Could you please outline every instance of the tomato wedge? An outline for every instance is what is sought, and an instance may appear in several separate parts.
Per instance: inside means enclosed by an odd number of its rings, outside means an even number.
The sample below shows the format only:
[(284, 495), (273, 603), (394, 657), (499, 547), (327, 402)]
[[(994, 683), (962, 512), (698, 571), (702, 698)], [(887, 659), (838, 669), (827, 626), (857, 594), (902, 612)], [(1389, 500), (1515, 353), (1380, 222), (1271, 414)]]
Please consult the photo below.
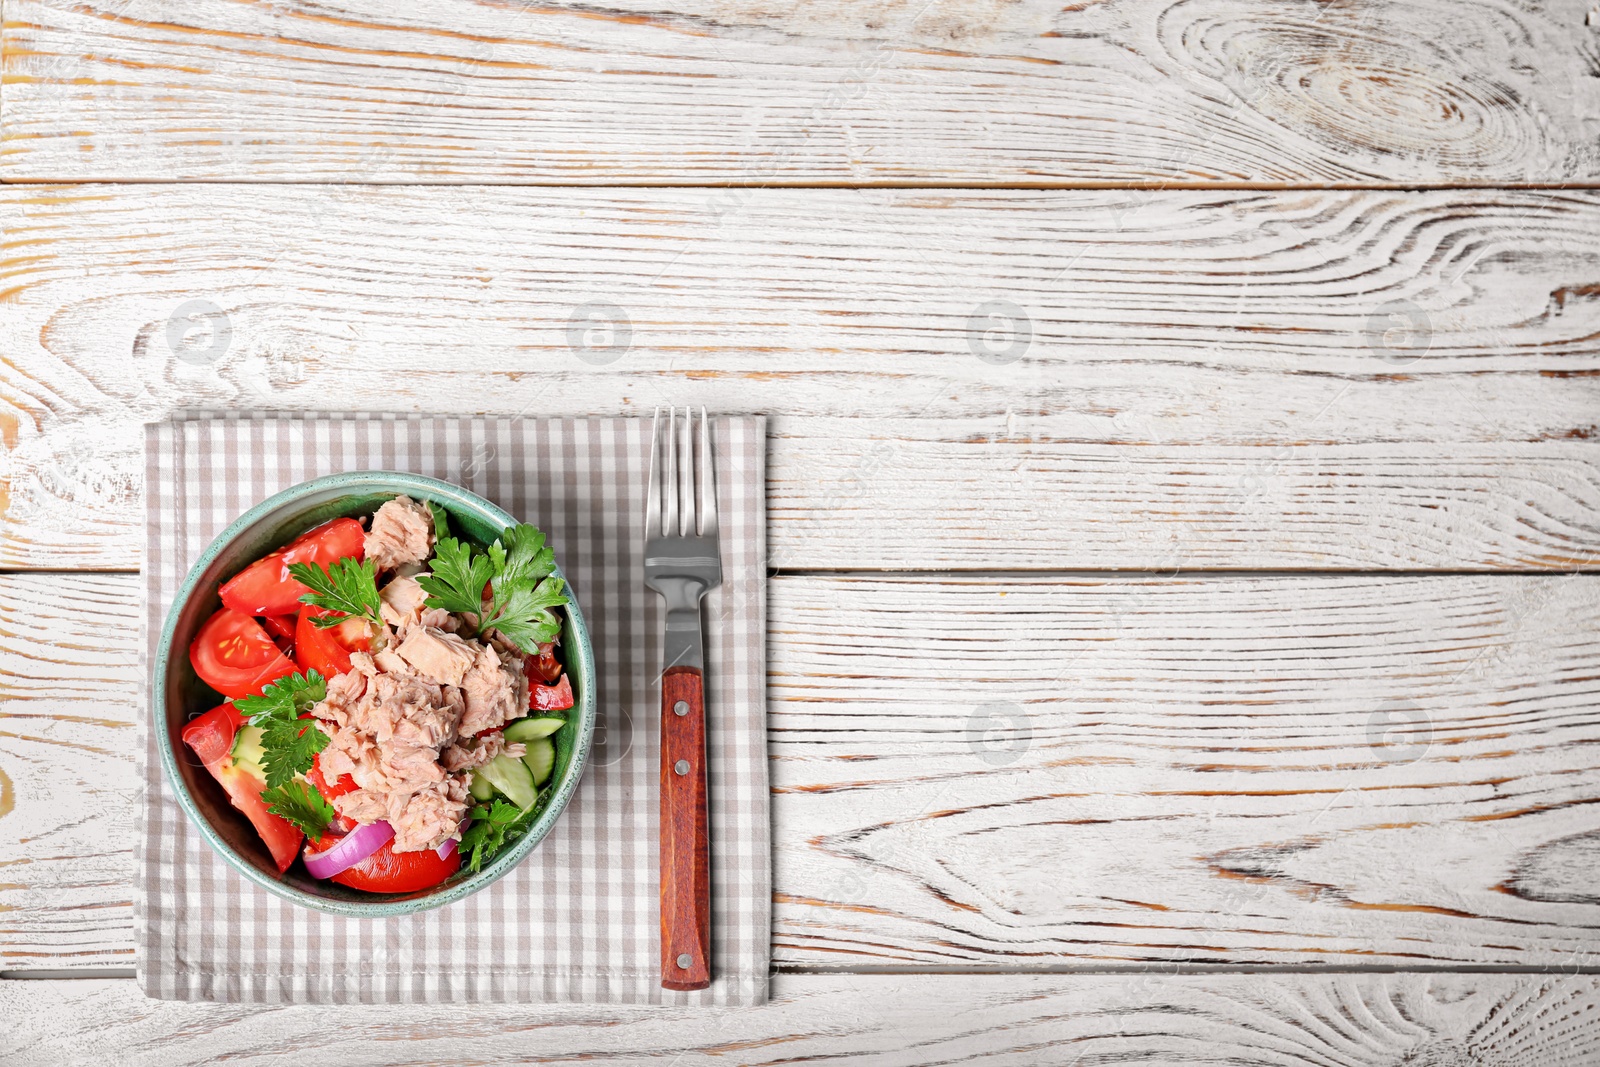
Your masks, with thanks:
[(546, 683), (556, 683), (562, 672), (562, 666), (555, 656), (553, 643), (539, 644), (537, 654), (526, 655), (524, 664), (525, 672), (530, 679), (539, 679)]
[(317, 617), (329, 614), (326, 610), (309, 605), (303, 605), (299, 614), (295, 634), (295, 658), (303, 670), (316, 670), (326, 679), (351, 671), (350, 652), (371, 650), (371, 631), (364, 621), (357, 618), (327, 629), (318, 628), (313, 621)]
[(294, 640), (297, 615), (266, 615), (258, 618), (259, 622), (285, 653), (292, 655), (291, 648)]
[(257, 619), (267, 632), (275, 638), (284, 638), (292, 641), (294, 637), (297, 615), (265, 615)]
[(363, 891), (383, 893), (402, 893), (419, 891), (437, 885), (459, 870), (461, 863), (460, 849), (453, 850), (447, 859), (440, 859), (435, 850), (427, 849), (416, 852), (394, 853), (391, 840), (363, 861), (332, 877), (332, 881)]
[[(322, 773), (320, 765), (320, 752), (314, 759), (312, 768), (306, 774), (306, 780), (327, 800), (331, 802), (334, 798), (359, 788), (351, 774), (342, 775), (336, 784), (330, 785)], [(338, 829), (346, 832), (356, 826), (354, 822), (341, 814), (336, 814), (334, 821)], [(327, 845), (318, 844), (315, 851), (321, 851), (332, 844), (330, 840)]]
[(535, 710), (546, 711), (563, 710), (573, 707), (575, 700), (568, 675), (563, 674), (558, 683), (554, 685), (534, 685), (530, 687), (530, 707)]
[(182, 731), (181, 738), (195, 753), (227, 794), (233, 806), (248, 818), (267, 847), (280, 874), (287, 870), (296, 858), (303, 835), (294, 825), (271, 812), (261, 798), (266, 782), (248, 766), (236, 763), (230, 758), (234, 736), (243, 720), (232, 704), (224, 704), (192, 720)]
[(229, 757), (237, 730), (244, 724), (245, 720), (232, 703), (226, 703), (190, 721), (181, 732), (181, 738), (207, 766)]
[(253, 563), (220, 587), (219, 594), (225, 607), (246, 615), (294, 615), (300, 607), (299, 597), (309, 590), (290, 576), (288, 566), (293, 563), (314, 563), (326, 565), (342, 558), (363, 559), (365, 533), (358, 519), (342, 518), (330, 521), (302, 535), (289, 545)]
[(314, 760), (311, 770), (306, 773), (306, 778), (321, 794), (326, 799), (331, 800), (335, 797), (351, 792), (358, 788), (353, 776), (349, 774), (342, 775), (335, 784), (330, 784), (322, 773), (320, 765), (320, 752)]
[(191, 664), (199, 678), (223, 696), (233, 699), (259, 694), (265, 686), (278, 678), (296, 671), (295, 663), (282, 653), (269, 635), (253, 617), (222, 608), (212, 615), (201, 627), (190, 647)]

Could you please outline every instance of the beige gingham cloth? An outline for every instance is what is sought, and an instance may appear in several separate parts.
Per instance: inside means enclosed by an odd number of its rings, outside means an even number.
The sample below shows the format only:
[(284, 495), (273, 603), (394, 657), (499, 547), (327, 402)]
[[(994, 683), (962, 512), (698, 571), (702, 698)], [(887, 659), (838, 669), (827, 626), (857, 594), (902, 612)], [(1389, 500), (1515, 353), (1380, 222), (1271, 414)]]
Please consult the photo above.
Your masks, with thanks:
[(147, 667), (171, 600), (193, 560), (239, 513), (276, 492), (310, 478), (357, 469), (398, 469), (464, 485), (545, 531), (587, 619), (594, 643), (601, 727), (581, 784), (561, 820), (525, 862), (490, 887), (458, 903), (404, 918), (359, 921), (299, 908), (254, 886), (213, 854), (182, 812), (162, 771), (145, 712), (144, 790), (136, 852), (137, 971), (146, 995), (164, 999), (258, 1002), (389, 1003), (518, 1001), (752, 1005), (767, 998), (771, 867), (764, 686), (764, 419), (748, 417), (714, 419), (725, 582), (706, 599), (714, 983), (708, 990), (684, 993), (659, 988), (657, 837), (660, 603), (642, 584), (640, 564), (650, 427), (648, 419), (533, 419), (489, 417), (230, 416), (193, 413), (146, 427)]

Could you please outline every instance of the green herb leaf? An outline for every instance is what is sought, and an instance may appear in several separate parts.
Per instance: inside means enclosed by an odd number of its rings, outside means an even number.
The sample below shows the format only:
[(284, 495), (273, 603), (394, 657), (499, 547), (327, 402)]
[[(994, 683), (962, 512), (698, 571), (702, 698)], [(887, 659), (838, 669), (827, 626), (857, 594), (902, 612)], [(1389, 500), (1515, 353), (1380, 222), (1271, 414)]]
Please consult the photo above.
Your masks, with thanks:
[(503, 602), (497, 596), (492, 615), (483, 622), (483, 629), (496, 629), (526, 654), (535, 654), (539, 644), (554, 640), (562, 625), (551, 609), (568, 603), (568, 598), (563, 595), (564, 581), (555, 577), (547, 577), (535, 586), (531, 582), (511, 587)]
[(264, 687), (260, 695), (241, 698), (234, 702), (239, 711), (252, 720), (252, 725), (265, 726), (256, 717), (265, 714), (287, 714), (289, 718), (295, 718), (326, 697), (326, 682), (318, 672), (313, 670), (303, 674), (291, 674), (280, 678)]
[(235, 701), (235, 706), (252, 724), (262, 730), (263, 768), (268, 788), (283, 786), (310, 769), (316, 756), (327, 744), (329, 739), (315, 724), (314, 720), (299, 717), (313, 705), (326, 697), (326, 682), (314, 669), (305, 675), (293, 674), (280, 679), (264, 688), (262, 694)]
[(268, 810), (297, 826), (310, 839), (320, 838), (336, 815), (335, 809), (307, 782), (292, 780), (281, 785), (264, 790), (261, 795), (263, 801), (268, 804)]
[[(560, 622), (552, 609), (568, 604), (562, 580), (553, 576), (554, 557), (543, 533), (528, 523), (506, 528), (501, 537), (480, 553), (464, 542), (449, 538), (438, 541), (430, 575), (420, 575), (417, 580), (428, 595), (426, 606), (476, 617), (480, 633), (495, 629), (525, 654), (537, 653), (537, 645), (554, 640), (560, 630)], [(490, 591), (490, 604), (485, 609), (481, 596), (486, 584)]]
[(504, 541), (503, 562), (497, 568), (496, 584), (503, 582), (521, 584), (534, 582), (551, 574), (555, 570), (554, 552), (545, 545), (546, 537), (540, 530), (530, 524), (519, 524), (504, 530), (501, 539), (490, 549), (492, 554)]
[(416, 580), (428, 595), (426, 606), (452, 612), (478, 614), (482, 609), (481, 593), (493, 574), (493, 565), (487, 556), (474, 553), (471, 545), (453, 538), (443, 538), (436, 543), (434, 557), (429, 564), (431, 573), (418, 575)]
[(357, 561), (350, 557), (332, 562), (325, 571), (320, 565), (299, 563), (289, 564), (290, 575), (312, 591), (299, 597), (301, 602), (342, 614), (318, 616), (312, 620), (318, 628), (326, 629), (344, 622), (343, 616), (364, 617), (381, 626), (381, 599), (377, 591), (375, 565), (371, 560)]
[(471, 812), (472, 822), (464, 832), (458, 847), (466, 861), (469, 870), (475, 872), (505, 846), (520, 837), (530, 823), (532, 818), (524, 819), (525, 814), (532, 816), (533, 808), (526, 814), (514, 804), (496, 798), (491, 804), (477, 804)]
[(433, 501), (425, 501), (426, 505), (431, 513), (432, 518), (435, 543), (450, 536), (448, 517), (444, 507)]

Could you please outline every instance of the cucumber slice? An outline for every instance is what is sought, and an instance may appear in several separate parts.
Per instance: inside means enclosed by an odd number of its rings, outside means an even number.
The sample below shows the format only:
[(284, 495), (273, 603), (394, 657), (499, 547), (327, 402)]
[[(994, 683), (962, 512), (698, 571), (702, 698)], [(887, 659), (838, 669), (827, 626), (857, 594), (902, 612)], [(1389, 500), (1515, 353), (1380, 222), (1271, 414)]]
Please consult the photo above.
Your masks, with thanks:
[(469, 792), (476, 799), (480, 801), (487, 801), (493, 796), (494, 786), (480, 773), (474, 772), (469, 784)]
[(539, 795), (531, 773), (523, 762), (502, 753), (476, 772), (484, 777), (500, 792), (521, 809), (526, 810), (532, 807)]
[(551, 736), (562, 728), (566, 723), (566, 719), (550, 717), (535, 717), (521, 719), (504, 727), (503, 734), (507, 742), (527, 742)]
[(523, 760), (530, 772), (535, 786), (543, 786), (549, 779), (554, 767), (556, 753), (553, 743), (547, 738), (539, 738), (525, 743), (526, 750)]
[(262, 743), (263, 730), (252, 725), (246, 724), (238, 728), (230, 754), (231, 762), (264, 778), (262, 763), (264, 756)]

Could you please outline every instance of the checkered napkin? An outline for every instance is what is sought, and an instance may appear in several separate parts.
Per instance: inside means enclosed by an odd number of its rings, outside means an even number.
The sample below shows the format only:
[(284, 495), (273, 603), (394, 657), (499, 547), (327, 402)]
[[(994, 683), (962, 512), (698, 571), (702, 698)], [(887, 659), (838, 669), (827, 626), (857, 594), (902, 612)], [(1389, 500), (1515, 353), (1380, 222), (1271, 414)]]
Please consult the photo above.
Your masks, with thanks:
[(398, 919), (346, 919), (297, 907), (254, 886), (214, 855), (180, 810), (147, 729), (137, 866), (138, 975), (146, 994), (163, 999), (325, 1003), (529, 1001), (749, 1005), (767, 1000), (771, 856), (765, 736), (764, 643), (764, 420), (744, 417), (714, 420), (725, 582), (706, 597), (714, 983), (708, 990), (686, 993), (661, 990), (658, 973), (658, 665), (663, 618), (658, 597), (642, 586), (640, 559), (649, 447), (649, 420), (389, 417), (235, 417), (195, 413), (146, 428), (147, 665), (174, 595), (192, 562), (230, 521), (265, 497), (306, 479), (353, 469), (398, 469), (448, 480), (478, 493), (546, 532), (589, 624), (599, 676), (600, 725), (583, 781), (559, 822), (525, 862), (488, 888), (456, 904)]

